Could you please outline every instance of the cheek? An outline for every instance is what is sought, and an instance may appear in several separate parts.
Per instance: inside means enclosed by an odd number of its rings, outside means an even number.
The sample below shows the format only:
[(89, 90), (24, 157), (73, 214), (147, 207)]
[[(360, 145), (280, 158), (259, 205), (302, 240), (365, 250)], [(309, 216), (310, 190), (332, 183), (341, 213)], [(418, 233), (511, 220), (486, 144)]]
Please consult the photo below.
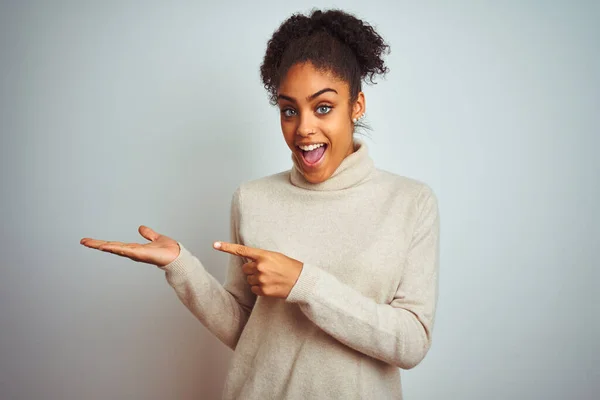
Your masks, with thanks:
[(328, 130), (333, 134), (338, 135), (345, 135), (351, 130), (351, 126), (349, 122), (349, 119), (345, 113), (341, 112), (332, 117), (328, 124)]
[(287, 143), (289, 144), (293, 144), (295, 131), (296, 131), (295, 125), (292, 121), (288, 121), (281, 118), (280, 123), (282, 132)]

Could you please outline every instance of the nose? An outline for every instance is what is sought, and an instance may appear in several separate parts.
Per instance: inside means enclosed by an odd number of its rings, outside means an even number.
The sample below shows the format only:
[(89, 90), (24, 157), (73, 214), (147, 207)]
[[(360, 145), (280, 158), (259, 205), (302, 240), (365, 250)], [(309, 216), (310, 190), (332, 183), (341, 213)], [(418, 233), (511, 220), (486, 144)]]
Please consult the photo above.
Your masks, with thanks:
[(305, 114), (300, 116), (300, 121), (297, 128), (297, 135), (303, 137), (307, 137), (316, 133), (316, 128), (313, 120), (310, 115)]

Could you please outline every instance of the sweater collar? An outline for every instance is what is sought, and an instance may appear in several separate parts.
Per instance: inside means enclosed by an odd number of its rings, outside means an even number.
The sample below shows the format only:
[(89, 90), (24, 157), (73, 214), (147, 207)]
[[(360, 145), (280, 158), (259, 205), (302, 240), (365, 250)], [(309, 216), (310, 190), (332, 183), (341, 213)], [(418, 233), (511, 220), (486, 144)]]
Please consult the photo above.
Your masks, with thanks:
[(366, 144), (363, 140), (357, 138), (353, 138), (354, 152), (344, 158), (333, 174), (325, 181), (318, 183), (312, 183), (306, 180), (301, 171), (298, 161), (292, 156), (293, 166), (290, 172), (290, 182), (295, 186), (310, 190), (321, 191), (329, 191), (346, 189), (356, 186), (365, 181), (371, 178), (372, 174), (375, 169), (374, 163), (369, 154), (368, 148)]

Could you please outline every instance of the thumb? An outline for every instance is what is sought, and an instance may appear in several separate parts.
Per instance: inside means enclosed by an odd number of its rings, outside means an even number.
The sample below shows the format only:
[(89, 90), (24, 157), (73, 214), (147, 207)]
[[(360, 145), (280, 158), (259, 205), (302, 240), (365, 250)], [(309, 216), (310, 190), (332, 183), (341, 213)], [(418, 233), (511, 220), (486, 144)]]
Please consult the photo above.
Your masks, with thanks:
[(141, 235), (148, 240), (152, 241), (153, 242), (158, 239), (161, 235), (157, 233), (150, 228), (143, 225), (141, 225), (138, 230)]

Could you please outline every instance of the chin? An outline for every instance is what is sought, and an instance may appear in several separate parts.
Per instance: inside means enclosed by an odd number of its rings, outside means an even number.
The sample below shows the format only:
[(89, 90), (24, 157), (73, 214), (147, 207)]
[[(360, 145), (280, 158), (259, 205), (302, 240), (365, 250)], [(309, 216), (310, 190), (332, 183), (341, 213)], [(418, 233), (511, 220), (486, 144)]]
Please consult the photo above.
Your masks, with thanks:
[(329, 177), (329, 176), (318, 175), (314, 174), (308, 174), (304, 171), (303, 170), (303, 175), (307, 181), (311, 183), (316, 184), (326, 181)]

